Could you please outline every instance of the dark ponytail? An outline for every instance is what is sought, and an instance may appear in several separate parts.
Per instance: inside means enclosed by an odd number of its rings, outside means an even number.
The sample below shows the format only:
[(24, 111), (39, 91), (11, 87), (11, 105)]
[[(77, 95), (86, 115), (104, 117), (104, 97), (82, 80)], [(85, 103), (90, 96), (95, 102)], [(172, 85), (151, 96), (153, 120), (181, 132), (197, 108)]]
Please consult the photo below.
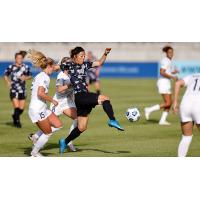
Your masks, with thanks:
[(81, 47), (76, 47), (70, 51), (70, 57), (73, 58), (75, 58), (73, 57), (81, 52), (86, 51)]
[(167, 46), (163, 47), (162, 51), (166, 53), (170, 50), (172, 50), (174, 49), (170, 46)]

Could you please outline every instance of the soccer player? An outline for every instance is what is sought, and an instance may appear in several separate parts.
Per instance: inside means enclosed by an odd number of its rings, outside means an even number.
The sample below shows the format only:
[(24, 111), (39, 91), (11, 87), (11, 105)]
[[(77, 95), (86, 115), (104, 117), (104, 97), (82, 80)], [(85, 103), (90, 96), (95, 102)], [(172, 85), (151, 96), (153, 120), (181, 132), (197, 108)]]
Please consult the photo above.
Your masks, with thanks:
[(24, 52), (21, 51), (15, 54), (15, 63), (8, 66), (4, 73), (4, 79), (10, 91), (10, 99), (11, 99), (14, 110), (14, 112), (12, 116), (13, 121), (13, 125), (18, 128), (21, 128), (20, 116), (23, 112), (25, 107), (26, 91), (26, 81), (30, 79), (31, 79), (31, 72), (29, 66), (24, 64), (23, 61), (26, 54), (25, 50)]
[[(73, 121), (69, 133), (76, 127), (77, 127), (77, 115), (76, 108), (74, 100), (74, 96), (73, 89), (71, 85), (70, 78), (68, 74), (68, 71), (69, 67), (67, 63), (71, 61), (72, 60), (68, 57), (64, 57), (62, 60), (60, 65), (61, 71), (57, 76), (56, 85), (56, 92), (53, 98), (54, 100), (58, 102), (58, 106), (53, 106), (55, 105), (51, 103), (50, 108), (55, 114), (55, 115), (59, 116), (63, 114), (72, 119)], [(37, 143), (36, 142), (43, 133), (42, 131), (39, 131), (34, 134), (29, 134), (29, 138), (33, 143)], [(70, 150), (74, 152), (76, 151), (76, 149), (71, 141), (68, 145)]]
[(75, 102), (77, 109), (78, 122), (78, 126), (72, 130), (72, 131), (69, 136), (65, 139), (60, 139), (59, 143), (60, 145), (60, 153), (63, 153), (68, 145), (70, 141), (74, 140), (76, 138), (87, 129), (88, 119), (89, 121), (89, 115), (93, 108), (97, 105), (102, 105), (104, 110), (108, 116), (109, 118), (108, 125), (117, 129), (121, 131), (125, 131), (124, 130), (115, 118), (112, 106), (108, 97), (103, 95), (95, 94), (97, 93), (92, 93), (87, 90), (86, 76), (87, 76), (88, 69), (94, 67), (102, 66), (105, 61), (107, 56), (109, 53), (111, 49), (109, 48), (105, 49), (105, 51), (103, 55), (99, 60), (92, 63), (88, 62), (84, 62), (85, 58), (85, 50), (81, 47), (77, 47), (73, 49), (72, 49), (70, 53), (71, 58), (74, 62), (71, 62), (69, 69), (70, 80), (74, 90), (75, 96)]
[(35, 67), (38, 67), (42, 69), (42, 70), (34, 79), (32, 83), (31, 92), (31, 100), (29, 106), (29, 116), (32, 122), (35, 123), (38, 127), (44, 134), (42, 134), (34, 145), (32, 150), (31, 152), (31, 156), (36, 157), (40, 157), (42, 156), (39, 152), (44, 146), (47, 142), (52, 134), (54, 132), (58, 130), (62, 127), (62, 124), (59, 118), (51, 111), (47, 108), (47, 102), (49, 102), (56, 106), (58, 105), (58, 102), (48, 95), (48, 91), (50, 82), (50, 75), (54, 70), (54, 61), (50, 58), (46, 58), (44, 54), (40, 52), (34, 50), (30, 50), (29, 52), (29, 56), (31, 59)]
[[(99, 67), (91, 68), (88, 70), (87, 79), (88, 89), (88, 91), (90, 87), (93, 83), (97, 94), (99, 94), (100, 96), (101, 92), (100, 82), (99, 78), (101, 66), (97, 66)], [(87, 60), (88, 62), (92, 62), (96, 59), (95, 58), (91, 51), (88, 51), (87, 56)]]
[(145, 108), (145, 116), (146, 120), (149, 120), (150, 114), (155, 111), (162, 109), (164, 110), (162, 114), (161, 118), (159, 122), (160, 125), (170, 125), (170, 124), (167, 120), (168, 115), (172, 104), (172, 99), (171, 84), (171, 80), (177, 81), (178, 77), (173, 74), (177, 74), (178, 72), (179, 71), (172, 66), (172, 61), (174, 53), (173, 48), (170, 46), (165, 46), (163, 49), (163, 51), (166, 55), (166, 57), (161, 60), (160, 77), (157, 82), (158, 91), (161, 95), (164, 101), (163, 103), (154, 105), (154, 106)]
[[(181, 126), (182, 132), (182, 138), (179, 144), (178, 149), (178, 156), (180, 157), (184, 157), (186, 156), (192, 140), (193, 134), (193, 127), (195, 123), (197, 127), (200, 131), (200, 74), (195, 74), (186, 77), (181, 80), (177, 81), (175, 85), (175, 92), (174, 96), (173, 109), (175, 113), (180, 113)], [(178, 99), (180, 91), (180, 88), (185, 86), (187, 88), (181, 102), (180, 107), (180, 111), (179, 112), (179, 107)]]

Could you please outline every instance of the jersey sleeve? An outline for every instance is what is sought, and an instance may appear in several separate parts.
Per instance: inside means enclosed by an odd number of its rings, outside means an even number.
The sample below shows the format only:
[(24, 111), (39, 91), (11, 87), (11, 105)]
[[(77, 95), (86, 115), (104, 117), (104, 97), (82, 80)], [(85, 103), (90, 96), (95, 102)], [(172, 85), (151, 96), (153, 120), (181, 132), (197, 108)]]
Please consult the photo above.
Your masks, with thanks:
[(10, 76), (10, 75), (12, 71), (12, 65), (9, 65), (4, 72), (5, 77), (6, 76)]
[(37, 80), (37, 83), (38, 87), (45, 87), (43, 88), (48, 89), (49, 81), (50, 83), (49, 79), (45, 78), (41, 78)]
[(85, 64), (87, 68), (88, 69), (92, 68), (92, 66), (93, 62), (91, 62), (87, 61), (86, 63), (85, 61)]
[(32, 76), (32, 73), (29, 66), (27, 65), (26, 64), (25, 69), (24, 75), (27, 76)]
[(189, 81), (191, 77), (191, 75), (187, 76), (182, 79), (184, 82), (186, 87), (187, 86), (188, 86)]
[(169, 62), (167, 59), (163, 59), (162, 61), (161, 59), (161, 68), (166, 70), (168, 67), (170, 63)]

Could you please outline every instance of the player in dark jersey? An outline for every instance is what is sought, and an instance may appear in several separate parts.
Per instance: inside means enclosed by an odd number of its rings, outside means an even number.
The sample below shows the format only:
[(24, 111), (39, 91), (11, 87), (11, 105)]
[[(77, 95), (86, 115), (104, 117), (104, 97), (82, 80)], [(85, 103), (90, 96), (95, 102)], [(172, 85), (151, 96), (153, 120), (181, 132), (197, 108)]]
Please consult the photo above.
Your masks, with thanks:
[(4, 73), (4, 78), (7, 85), (10, 90), (10, 98), (12, 102), (14, 110), (14, 112), (12, 116), (14, 126), (21, 128), (20, 117), (20, 116), (23, 112), (25, 106), (26, 90), (26, 80), (32, 79), (31, 78), (31, 72), (29, 66), (25, 65), (23, 62), (24, 56), (25, 58), (25, 51), (21, 51), (15, 54), (15, 63), (8, 66)]
[(89, 68), (95, 67), (102, 66), (105, 61), (107, 56), (111, 49), (109, 48), (105, 49), (103, 56), (99, 60), (92, 63), (90, 62), (84, 62), (85, 58), (85, 50), (81, 47), (75, 47), (71, 52), (71, 57), (72, 61), (69, 65), (69, 69), (68, 72), (70, 76), (70, 80), (73, 88), (74, 88), (75, 102), (77, 109), (78, 122), (78, 126), (72, 130), (69, 136), (65, 139), (60, 139), (59, 143), (60, 145), (60, 153), (63, 153), (70, 141), (74, 140), (76, 138), (87, 129), (88, 119), (89, 121), (89, 115), (93, 108), (97, 105), (102, 105), (104, 110), (109, 118), (108, 125), (117, 129), (121, 131), (125, 131), (123, 129), (115, 118), (112, 106), (110, 102), (109, 97), (89, 92), (87, 89), (87, 83), (86, 79)]
[[(100, 70), (102, 66), (97, 66), (99, 67), (91, 68), (88, 70), (87, 79), (88, 91), (90, 88), (90, 86), (94, 84), (95, 89), (97, 94), (101, 94), (100, 79), (99, 81)], [(96, 59), (95, 58), (91, 51), (88, 51), (87, 54), (87, 60), (88, 62), (92, 62)]]

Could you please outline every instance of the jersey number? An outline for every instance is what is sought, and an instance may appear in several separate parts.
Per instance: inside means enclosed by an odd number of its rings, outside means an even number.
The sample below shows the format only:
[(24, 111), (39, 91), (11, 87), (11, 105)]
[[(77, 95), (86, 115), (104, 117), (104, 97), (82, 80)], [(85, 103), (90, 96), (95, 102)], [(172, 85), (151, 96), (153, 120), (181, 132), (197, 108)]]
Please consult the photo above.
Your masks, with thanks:
[(39, 114), (41, 119), (45, 118), (45, 114), (42, 112), (40, 113)]
[[(197, 87), (198, 81), (200, 79), (195, 79), (195, 84), (193, 90), (195, 91)], [(199, 89), (200, 91), (200, 88)]]

